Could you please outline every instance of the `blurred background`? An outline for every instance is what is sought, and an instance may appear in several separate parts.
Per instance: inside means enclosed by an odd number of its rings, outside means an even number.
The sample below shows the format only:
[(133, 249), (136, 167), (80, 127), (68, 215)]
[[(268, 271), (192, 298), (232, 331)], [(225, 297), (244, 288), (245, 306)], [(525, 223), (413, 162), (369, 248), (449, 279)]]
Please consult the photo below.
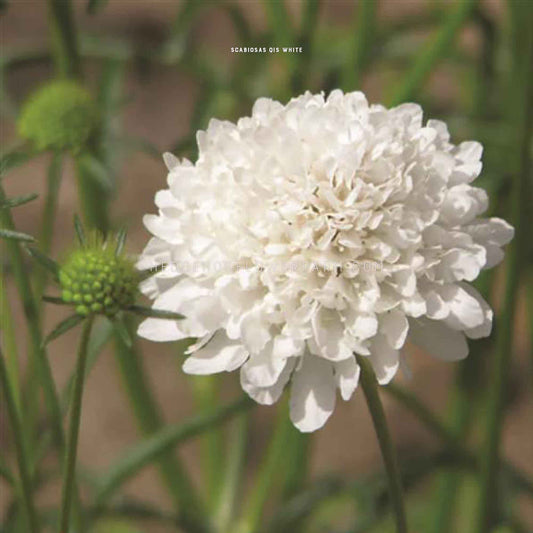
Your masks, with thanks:
[[(128, 226), (128, 249), (133, 255), (140, 252), (150, 236), (142, 227), (142, 215), (155, 212), (154, 193), (165, 187), (166, 171), (160, 153), (168, 151), (195, 159), (195, 131), (206, 127), (210, 117), (233, 120), (250, 113), (255, 98), (268, 95), (284, 102), (303, 91), (364, 90), (370, 102), (392, 104), (411, 99), (422, 104), (426, 117), (447, 121), (454, 143), (473, 138), (484, 143), (484, 171), (478, 183), (489, 191), (492, 212), (509, 219), (512, 172), (509, 162), (509, 142), (514, 133), (510, 78), (516, 46), (510, 6), (505, 1), (383, 0), (376, 2), (231, 1), (111, 0), (104, 2), (73, 1), (85, 82), (104, 106), (105, 138), (101, 140), (105, 156), (101, 179), (111, 184), (110, 209), (112, 227)], [(38, 0), (0, 1), (1, 93), (0, 141), (3, 151), (17, 143), (16, 120), (18, 109), (29, 93), (54, 75), (46, 2)], [(398, 381), (419, 397), (422, 403), (454, 428), (459, 413), (466, 416), (460, 435), (463, 443), (474, 443), (480, 436), (487, 391), (486, 384), (494, 343), (481, 341), (469, 363), (445, 364), (411, 349), (412, 380), (399, 376)], [(140, 435), (112, 349), (105, 348), (90, 373), (85, 390), (78, 458), (84, 472), (103, 473)], [(309, 483), (323, 479), (364, 480), (381, 469), (380, 453), (361, 391), (349, 403), (340, 402), (326, 427), (311, 437)], [(506, 398), (502, 453), (520, 471), (533, 478), (533, 428), (531, 318), (527, 313), (526, 290), (517, 291), (512, 358)], [(192, 383), (180, 370), (183, 346), (172, 343), (160, 345), (140, 340), (141, 361), (165, 422), (177, 423), (195, 412)], [(38, 200), (13, 210), (17, 230), (38, 236), (51, 155), (43, 154), (11, 172), (3, 182), (9, 196), (38, 192)], [(394, 397), (382, 394), (402, 465), (439, 452), (442, 443)], [(74, 241), (73, 213), (79, 211), (74, 165), (66, 160), (62, 175), (50, 255), (61, 259)], [(442, 468), (433, 467), (407, 489), (413, 533), (432, 531)], [(312, 532), (350, 531), (358, 512), (352, 497), (345, 494), (316, 507), (304, 530)], [(245, 467), (251, 481), (272, 433), (275, 408), (254, 408)], [(125, 484), (125, 495), (171, 510), (172, 503), (159, 480), (155, 467), (149, 466)], [(78, 332), (74, 330), (50, 345), (50, 360), (58, 387), (64, 386), (73, 369)], [(21, 304), (13, 283), (6, 254), (0, 249), (8, 302), (16, 325), (18, 350), (24, 375), (27, 341)], [(463, 471), (457, 483), (457, 505), (452, 532), (468, 531), (475, 477)], [(156, 521), (118, 517), (100, 521), (96, 532), (167, 532), (176, 528)], [(533, 501), (530, 494), (516, 491), (509, 509), (526, 531), (533, 531)], [(199, 438), (179, 448), (197, 484), (202, 485)], [(38, 501), (44, 508), (58, 506), (60, 481), (51, 479), (38, 490)], [(505, 290), (502, 266), (485, 285), (490, 301), (498, 308)], [(303, 46), (303, 53), (232, 53), (231, 47)], [(237, 374), (218, 377), (222, 385), (221, 404), (238, 395)], [(0, 420), (0, 449), (9, 464), (14, 462), (5, 415)], [(11, 489), (0, 477), (0, 523), (9, 515), (12, 498)], [(50, 305), (44, 314), (43, 330), (49, 331), (66, 313)], [(387, 516), (362, 531), (392, 532)], [(527, 0), (521, 1), (526, 10), (533, 5)]]

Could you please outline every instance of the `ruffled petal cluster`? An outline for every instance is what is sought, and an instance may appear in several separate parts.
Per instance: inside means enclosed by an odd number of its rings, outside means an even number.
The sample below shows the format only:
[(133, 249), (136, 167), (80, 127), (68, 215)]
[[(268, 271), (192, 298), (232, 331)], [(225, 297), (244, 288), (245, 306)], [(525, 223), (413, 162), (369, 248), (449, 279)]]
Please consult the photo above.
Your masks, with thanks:
[(452, 145), (445, 123), (431, 119), (424, 124), (421, 107), (409, 103), (391, 109), (369, 104), (361, 92), (344, 94), (336, 89), (327, 97), (306, 93), (284, 105), (266, 98), (256, 101), (252, 114), (235, 123), (212, 120), (206, 130), (197, 133), (199, 156), (196, 164), (165, 154), (169, 186), (154, 197), (160, 213), (145, 216), (144, 223), (153, 236), (141, 256), (138, 268), (157, 268), (157, 272), (143, 284), (142, 291), (154, 300), (153, 307), (184, 314), (184, 321), (146, 319), (140, 326), (139, 335), (155, 341), (171, 341), (191, 337), (199, 339), (190, 349), (183, 369), (190, 374), (207, 374), (239, 369), (242, 388), (260, 404), (274, 404), (290, 382), (292, 422), (302, 431), (312, 431), (322, 426), (334, 410), (338, 390), (343, 400), (349, 400), (357, 387), (360, 370), (353, 353), (369, 358), (380, 384), (389, 383), (401, 364), (401, 351), (408, 340), (444, 360), (459, 360), (468, 354), (467, 338), (486, 337), (491, 331), (492, 310), (469, 282), (503, 258), (501, 247), (513, 237), (513, 228), (500, 218), (480, 218), (487, 207), (487, 193), (471, 185), (481, 170), (482, 146), (475, 141)]

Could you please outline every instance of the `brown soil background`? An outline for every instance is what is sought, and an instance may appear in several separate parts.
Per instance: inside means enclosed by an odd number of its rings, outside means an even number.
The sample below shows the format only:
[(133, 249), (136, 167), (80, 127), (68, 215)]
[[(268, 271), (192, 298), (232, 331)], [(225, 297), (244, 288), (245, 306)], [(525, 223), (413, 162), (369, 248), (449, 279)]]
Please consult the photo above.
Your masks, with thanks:
[[(80, 461), (87, 468), (102, 472), (129, 446), (140, 438), (110, 349), (102, 355), (90, 375), (85, 390), (79, 452)], [(148, 79), (141, 82), (133, 75), (127, 76), (127, 104), (124, 114), (124, 131), (147, 139), (164, 151), (187, 132), (192, 108), (198, 89), (197, 83), (177, 68), (155, 68)], [(380, 468), (380, 456), (362, 394), (359, 390), (350, 403), (339, 401), (334, 414), (325, 428), (314, 435), (312, 453), (312, 477), (334, 472), (353, 478)], [(516, 328), (516, 352), (511, 373), (513, 398), (504, 423), (503, 454), (533, 477), (533, 406), (531, 390), (531, 373), (524, 312), (518, 312)], [(165, 187), (165, 165), (137, 152), (125, 160), (120, 175), (120, 191), (112, 206), (113, 219), (129, 226), (128, 250), (134, 253), (141, 251), (149, 236), (142, 226), (142, 214), (155, 212), (153, 201), (154, 192)], [(75, 4), (80, 29), (97, 34), (151, 39), (153, 35), (164, 34), (176, 11), (176, 3), (171, 1), (112, 0), (98, 16), (89, 17), (79, 1)], [(141, 341), (145, 367), (167, 422), (179, 422), (194, 412), (188, 380), (180, 370), (181, 359), (173, 344), (158, 344)], [(1, 47), (47, 45), (45, 1), (19, 0), (0, 19)], [(413, 378), (407, 385), (430, 407), (444, 416), (455, 365), (438, 362), (421, 353), (414, 353), (411, 359)], [(435, 440), (411, 415), (384, 394), (384, 399), (395, 440), (401, 453), (415, 453), (437, 449)], [(63, 175), (52, 254), (60, 257), (73, 241), (72, 216), (77, 207), (75, 183), (72, 170), (68, 165)], [(212, 10), (195, 25), (194, 36), (228, 65), (232, 58), (229, 49), (236, 41), (228, 21)], [(34, 192), (44, 194), (47, 159), (44, 155), (12, 173), (5, 182), (9, 196)], [(274, 408), (258, 407), (253, 414), (253, 430), (249, 441), (248, 474), (251, 479), (271, 432)], [(74, 331), (50, 345), (50, 359), (57, 384), (63, 385), (73, 369), (77, 335)], [(153, 468), (148, 468), (126, 485), (128, 493), (158, 504), (170, 504)], [(37, 84), (51, 73), (46, 67), (19, 69), (9, 82), (12, 97), (17, 103)], [(39, 200), (17, 209), (14, 213), (19, 231), (38, 234), (42, 195)], [(321, 15), (331, 25), (347, 25), (352, 9), (351, 2), (327, 1)], [(384, 0), (380, 7), (380, 17), (406, 16), (420, 8), (420, 1)], [(25, 327), (18, 297), (9, 277), (9, 294), (18, 329), (21, 359), (25, 358)], [(199, 448), (197, 439), (180, 448), (179, 453), (190, 467), (196, 480), (200, 483)], [(250, 20), (259, 28), (265, 24), (263, 8), (258, 1), (241, 2)], [(13, 121), (3, 116), (0, 123), (1, 144), (4, 148), (15, 138)], [(0, 421), (0, 444), (2, 452), (11, 456), (5, 411)], [(58, 485), (53, 485), (40, 495), (41, 504), (58, 504)], [(229, 375), (222, 378), (227, 399), (236, 394), (237, 375)], [(63, 316), (63, 311), (48, 308), (44, 326), (47, 331)], [(524, 499), (520, 504), (520, 515), (533, 526), (533, 505)], [(377, 101), (381, 91), (379, 83), (369, 78), (366, 89), (370, 100)], [(0, 518), (9, 499), (9, 488), (0, 481)], [(499, 2), (488, 2), (484, 8), (498, 13)], [(291, 2), (290, 7), (295, 14), (299, 12), (299, 2)], [(167, 530), (151, 527), (145, 531), (156, 532)], [(468, 42), (470, 35), (466, 31), (462, 41)]]

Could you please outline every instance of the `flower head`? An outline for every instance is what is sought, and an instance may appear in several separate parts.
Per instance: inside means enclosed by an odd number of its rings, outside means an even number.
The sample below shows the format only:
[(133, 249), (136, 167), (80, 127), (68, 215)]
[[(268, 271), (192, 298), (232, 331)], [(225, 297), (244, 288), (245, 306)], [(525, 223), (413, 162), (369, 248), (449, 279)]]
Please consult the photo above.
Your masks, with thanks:
[(445, 123), (431, 119), (424, 125), (420, 106), (408, 103), (391, 109), (369, 104), (361, 92), (346, 94), (336, 90), (327, 97), (307, 93), (284, 105), (268, 99), (258, 99), (251, 115), (234, 123), (212, 120), (205, 132), (198, 132), (199, 158), (195, 165), (167, 154), (168, 188), (157, 193), (155, 200), (159, 215), (145, 215), (144, 223), (153, 236), (140, 258), (140, 269), (166, 265), (142, 285), (143, 292), (154, 299), (154, 307), (184, 314), (184, 321), (148, 319), (141, 324), (138, 334), (154, 341), (169, 341), (190, 337), (198, 338), (183, 366), (186, 373), (206, 374), (239, 369), (242, 387), (255, 401), (272, 405), (291, 381), (291, 420), (301, 431), (312, 431), (322, 426), (334, 410), (337, 388), (347, 401), (358, 385), (359, 369), (353, 353), (368, 357), (380, 384), (389, 383), (401, 364), (400, 352), (408, 339), (443, 360), (458, 360), (468, 355), (467, 339), (489, 335), (493, 312), (469, 282), (502, 259), (501, 246), (511, 239), (514, 231), (503, 219), (479, 217), (487, 208), (487, 193), (471, 184), (481, 171), (482, 146), (475, 141), (452, 145)]
[(86, 316), (90, 314), (103, 314), (112, 317), (120, 310), (127, 310), (134, 304), (137, 295), (140, 276), (133, 263), (127, 256), (115, 254), (114, 249), (105, 245), (101, 238), (94, 236), (88, 243), (72, 252), (59, 271), (59, 280), (62, 291), (61, 295), (63, 302), (74, 304), (77, 314)]
[(51, 82), (38, 90), (30, 97), (23, 107), (18, 124), (19, 135), (32, 142), (38, 150), (70, 150), (77, 152), (87, 143), (98, 124), (98, 114), (96, 106), (89, 92), (74, 81), (61, 80)]

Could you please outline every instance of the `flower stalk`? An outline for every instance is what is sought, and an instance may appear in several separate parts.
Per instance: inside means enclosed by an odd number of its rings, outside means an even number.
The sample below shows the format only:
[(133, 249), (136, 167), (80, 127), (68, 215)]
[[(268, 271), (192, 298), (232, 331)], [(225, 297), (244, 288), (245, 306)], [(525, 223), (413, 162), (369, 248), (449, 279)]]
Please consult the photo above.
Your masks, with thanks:
[(356, 356), (359, 365), (361, 369), (360, 381), (374, 426), (385, 465), (389, 483), (389, 488), (392, 505), (395, 513), (396, 527), (397, 533), (407, 533), (407, 522), (403, 500), (403, 492), (401, 482), (400, 474), (392, 441), (387, 425), (385, 413), (378, 392), (378, 384), (370, 363), (365, 357)]
[(514, 175), (512, 203), (512, 221), (516, 229), (514, 240), (509, 251), (505, 284), (505, 294), (501, 311), (500, 327), (496, 341), (496, 347), (487, 392), (487, 414), (483, 446), (480, 463), (481, 467), (479, 499), (476, 511), (476, 523), (473, 530), (477, 533), (483, 533), (491, 528), (497, 511), (497, 475), (500, 461), (499, 457), (505, 407), (505, 401), (513, 344), (514, 319), (516, 311), (516, 297), (520, 283), (522, 255), (524, 251), (524, 239), (527, 226), (525, 217), (528, 206), (527, 185), (530, 174), (530, 147), (533, 134), (533, 74), (530, 67), (533, 57), (533, 37), (530, 28), (533, 16), (531, 11), (523, 2), (511, 1), (509, 5), (513, 28), (514, 46), (514, 63), (510, 79), (511, 122), (517, 138), (512, 139), (510, 169)]
[[(43, 340), (39, 321), (38, 310), (28, 274), (25, 268), (20, 246), (15, 240), (8, 240), (6, 244), (19, 294), (22, 302), (30, 339), (30, 355), (29, 364), (33, 366), (43, 389), (46, 406), (52, 421), (55, 441), (60, 449), (64, 441), (60, 406), (48, 359), (45, 350), (42, 346)], [(9, 230), (14, 230), (14, 223), (9, 209), (0, 209), (0, 225)], [(6, 202), (6, 198), (3, 188), (0, 183), (0, 203)]]
[(38, 533), (39, 529), (37, 514), (33, 502), (29, 460), (21, 422), (15, 396), (15, 390), (9, 376), (3, 355), (0, 350), (0, 382), (3, 391), (14, 440), (20, 479), (20, 488), (23, 505), (27, 519), (28, 529), (29, 533)]
[(82, 398), (90, 334), (93, 322), (93, 316), (89, 316), (85, 322), (82, 332), (78, 351), (75, 374), (72, 392), (70, 423), (65, 456), (64, 469), (64, 480), (62, 494), (62, 500), (59, 533), (69, 532), (70, 516), (73, 496), (74, 494), (76, 462), (80, 423)]

